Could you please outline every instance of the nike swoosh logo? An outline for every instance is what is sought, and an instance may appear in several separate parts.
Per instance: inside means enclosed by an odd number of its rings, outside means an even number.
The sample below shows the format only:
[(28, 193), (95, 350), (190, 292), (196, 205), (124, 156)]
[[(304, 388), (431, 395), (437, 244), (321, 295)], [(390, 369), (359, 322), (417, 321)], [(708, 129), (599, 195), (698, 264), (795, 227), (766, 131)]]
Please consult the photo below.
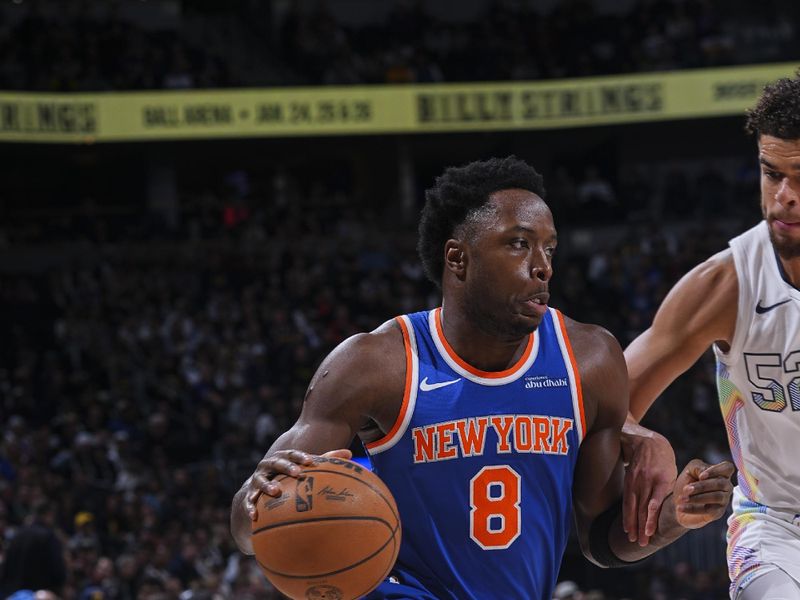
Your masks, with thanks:
[(461, 381), (461, 377), (455, 380), (433, 383), (428, 383), (428, 379), (426, 376), (419, 385), (419, 389), (424, 392), (435, 390), (440, 388), (454, 384)]
[(791, 299), (788, 299), (769, 306), (761, 306), (760, 301), (757, 304), (755, 310), (757, 314), (764, 314), (781, 305), (787, 303), (791, 301)]

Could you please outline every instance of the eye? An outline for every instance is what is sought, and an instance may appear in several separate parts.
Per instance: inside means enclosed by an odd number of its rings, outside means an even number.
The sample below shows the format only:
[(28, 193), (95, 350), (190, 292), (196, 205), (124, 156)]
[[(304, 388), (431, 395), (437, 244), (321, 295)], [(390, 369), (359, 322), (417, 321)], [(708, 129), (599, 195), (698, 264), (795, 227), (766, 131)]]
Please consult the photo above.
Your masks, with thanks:
[(771, 170), (765, 169), (763, 172), (765, 176), (769, 179), (773, 181), (778, 181), (782, 178), (782, 174), (778, 172)]
[(530, 248), (527, 240), (523, 238), (516, 238), (510, 242), (513, 249), (517, 249)]
[(556, 251), (556, 247), (546, 247), (545, 250), (545, 254), (549, 257), (553, 257)]

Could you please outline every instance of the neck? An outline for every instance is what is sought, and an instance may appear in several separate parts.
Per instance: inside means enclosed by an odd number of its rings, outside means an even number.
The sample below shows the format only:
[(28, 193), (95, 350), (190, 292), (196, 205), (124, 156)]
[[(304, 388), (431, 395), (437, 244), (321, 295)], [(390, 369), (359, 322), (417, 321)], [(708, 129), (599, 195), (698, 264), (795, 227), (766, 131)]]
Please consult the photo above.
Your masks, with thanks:
[(784, 276), (793, 287), (800, 289), (800, 257), (788, 259), (786, 259), (778, 255), (778, 259), (782, 267)]
[(442, 330), (447, 342), (459, 357), (470, 365), (482, 371), (503, 371), (513, 366), (523, 354), (528, 343), (529, 335), (512, 339), (502, 339), (498, 334), (483, 330), (473, 319), (469, 319), (464, 311), (454, 302), (442, 302), (441, 316)]

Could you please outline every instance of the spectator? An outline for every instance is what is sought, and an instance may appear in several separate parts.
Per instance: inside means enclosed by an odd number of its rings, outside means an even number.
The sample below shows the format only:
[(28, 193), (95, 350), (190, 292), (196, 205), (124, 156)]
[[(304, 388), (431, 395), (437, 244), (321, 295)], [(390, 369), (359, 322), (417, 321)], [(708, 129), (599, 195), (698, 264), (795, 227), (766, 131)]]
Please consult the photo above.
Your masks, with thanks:
[(21, 527), (12, 538), (6, 551), (0, 574), (0, 598), (15, 600), (56, 600), (67, 580), (68, 574), (62, 545), (54, 531), (39, 525)]
[[(436, 17), (426, 3), (398, 3), (381, 21), (379, 16), (353, 27), (324, 2), (306, 9), (294, 3), (285, 12), (266, 15), (271, 8), (244, 8), (240, 2), (204, 15), (201, 8), (160, 30), (149, 30), (110, 12), (77, 10), (55, 14), (38, 12), (35, 3), (16, 3), (14, 10), (22, 15), (0, 38), (0, 89), (75, 91), (206, 88), (251, 85), (396, 83), (554, 78), (779, 61), (797, 57), (798, 48), (789, 0), (778, 0), (767, 14), (756, 5), (740, 4), (732, 11), (719, 1), (695, 0), (626, 3), (625, 10), (601, 11), (595, 1), (555, 2), (547, 12), (533, 3), (482, 1), (471, 19)], [(253, 30), (260, 21), (268, 22), (277, 17), (273, 32)], [(156, 6), (151, 19), (164, 21)]]

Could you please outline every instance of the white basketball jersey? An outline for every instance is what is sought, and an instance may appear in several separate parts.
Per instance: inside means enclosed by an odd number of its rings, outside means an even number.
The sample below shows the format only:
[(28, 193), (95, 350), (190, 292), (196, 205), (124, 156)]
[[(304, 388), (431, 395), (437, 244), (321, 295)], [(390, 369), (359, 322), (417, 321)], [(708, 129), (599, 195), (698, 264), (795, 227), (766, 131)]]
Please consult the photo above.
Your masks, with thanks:
[(738, 469), (738, 485), (744, 495), (752, 501), (773, 508), (800, 513), (800, 292), (784, 280), (779, 262), (770, 240), (767, 223), (763, 222), (730, 241), (738, 279), (738, 310), (734, 336), (729, 352), (723, 353), (716, 345), (718, 391), (733, 458)]

